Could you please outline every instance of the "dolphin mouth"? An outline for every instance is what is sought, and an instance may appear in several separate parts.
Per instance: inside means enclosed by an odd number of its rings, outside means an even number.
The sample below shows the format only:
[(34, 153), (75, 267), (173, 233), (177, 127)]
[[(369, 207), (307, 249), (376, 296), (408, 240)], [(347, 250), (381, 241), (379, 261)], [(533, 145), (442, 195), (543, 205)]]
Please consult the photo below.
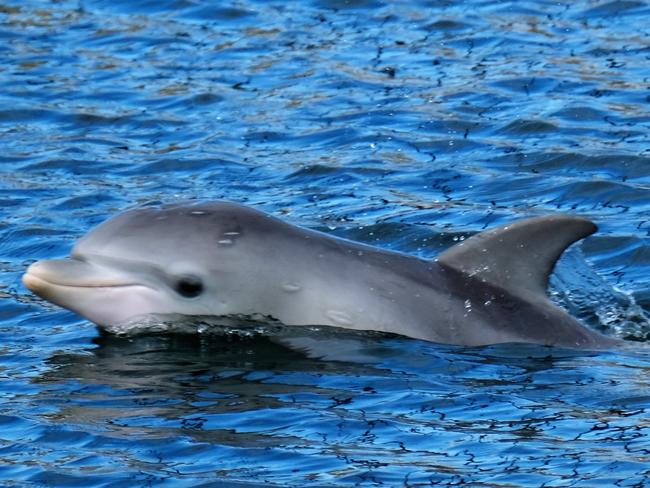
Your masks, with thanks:
[(22, 278), (24, 285), (32, 291), (37, 293), (53, 287), (88, 288), (109, 288), (135, 286), (147, 286), (146, 284), (134, 281), (133, 278), (106, 267), (100, 266), (85, 260), (76, 258), (37, 261), (30, 266)]
[(150, 312), (151, 299), (157, 295), (157, 290), (137, 271), (113, 266), (109, 263), (93, 259), (73, 257), (72, 258), (37, 261), (30, 266), (22, 278), (24, 285), (36, 295), (52, 303), (73, 311), (97, 324), (106, 325), (124, 323), (139, 315), (145, 315)]

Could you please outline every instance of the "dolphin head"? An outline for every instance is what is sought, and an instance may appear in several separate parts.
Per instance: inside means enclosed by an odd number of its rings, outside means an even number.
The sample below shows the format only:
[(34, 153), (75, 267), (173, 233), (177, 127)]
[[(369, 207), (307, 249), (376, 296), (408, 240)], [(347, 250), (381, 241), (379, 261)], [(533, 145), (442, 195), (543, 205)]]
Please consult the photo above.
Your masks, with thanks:
[(149, 314), (224, 315), (254, 313), (249, 308), (252, 299), (255, 270), (259, 265), (251, 262), (254, 250), (248, 249), (258, 240), (250, 232), (263, 233), (269, 216), (249, 208), (225, 202), (208, 204), (132, 210), (108, 220), (82, 238), (73, 248), (69, 258), (38, 261), (30, 266), (23, 278), (24, 284), (33, 292), (51, 302), (71, 310), (99, 325), (118, 325)]

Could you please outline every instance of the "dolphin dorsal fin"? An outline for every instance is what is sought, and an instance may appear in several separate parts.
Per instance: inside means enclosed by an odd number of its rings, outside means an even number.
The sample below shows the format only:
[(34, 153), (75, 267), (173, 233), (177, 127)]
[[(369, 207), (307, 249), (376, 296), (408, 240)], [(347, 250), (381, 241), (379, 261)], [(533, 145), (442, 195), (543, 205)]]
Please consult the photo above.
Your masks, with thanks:
[(548, 280), (557, 260), (565, 249), (574, 242), (597, 231), (597, 226), (587, 219), (564, 215), (531, 218), (480, 233), (453, 247), (438, 256), (438, 262), (498, 286), (518, 296), (533, 294), (546, 296)]

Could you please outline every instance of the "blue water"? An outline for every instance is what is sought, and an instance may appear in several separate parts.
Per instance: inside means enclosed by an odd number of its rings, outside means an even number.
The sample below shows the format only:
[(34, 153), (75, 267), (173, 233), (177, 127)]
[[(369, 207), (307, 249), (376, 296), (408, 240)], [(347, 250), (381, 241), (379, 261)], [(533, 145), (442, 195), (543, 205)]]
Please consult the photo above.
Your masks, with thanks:
[[(152, 0), (4, 1), (0, 1), (0, 240), (0, 479), (3, 486), (131, 487), (136, 486), (569, 486), (650, 486), (650, 44), (649, 3), (640, 1), (447, 1), (315, 0), (311, 2)], [(33, 260), (67, 255), (73, 242), (98, 223), (125, 208), (149, 203), (223, 198), (248, 203), (291, 222), (427, 258), (477, 231), (524, 217), (562, 212), (586, 216), (599, 224), (599, 232), (566, 253), (552, 281), (552, 297), (591, 326), (630, 341), (627, 348), (596, 353), (518, 345), (466, 348), (433, 344), (396, 337), (340, 335), (314, 330), (314, 339), (330, 345), (331, 355), (316, 357), (280, 345), (264, 335), (175, 334), (122, 337), (100, 334), (92, 324), (34, 297), (20, 283), (20, 275)]]

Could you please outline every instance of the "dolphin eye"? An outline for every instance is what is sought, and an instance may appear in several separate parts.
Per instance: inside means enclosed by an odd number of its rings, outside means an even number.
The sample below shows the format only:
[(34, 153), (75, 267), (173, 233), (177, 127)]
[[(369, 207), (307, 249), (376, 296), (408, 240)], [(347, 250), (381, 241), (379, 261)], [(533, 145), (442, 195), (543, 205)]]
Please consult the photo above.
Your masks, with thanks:
[(199, 278), (192, 276), (185, 276), (178, 278), (175, 284), (175, 288), (176, 292), (183, 296), (187, 298), (193, 298), (199, 296), (203, 291), (203, 284)]

